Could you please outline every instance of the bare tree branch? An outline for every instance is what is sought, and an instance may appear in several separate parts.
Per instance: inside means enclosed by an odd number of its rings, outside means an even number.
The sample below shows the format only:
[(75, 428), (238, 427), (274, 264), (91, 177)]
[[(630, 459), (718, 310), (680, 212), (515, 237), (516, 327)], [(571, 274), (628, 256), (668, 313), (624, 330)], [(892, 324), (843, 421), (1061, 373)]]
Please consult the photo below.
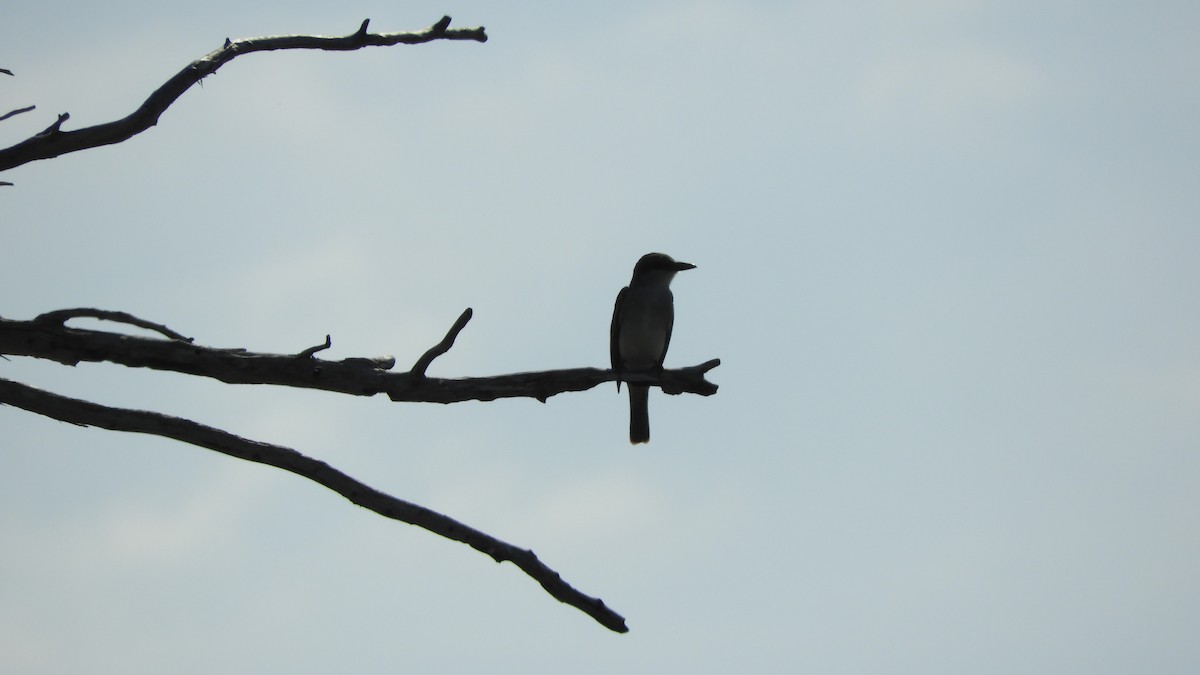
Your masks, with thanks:
[[(0, 318), (0, 354), (35, 357), (74, 366), (80, 362), (110, 362), (131, 367), (144, 367), (212, 378), (231, 384), (265, 384), (324, 390), (353, 395), (370, 396), (385, 392), (393, 401), (455, 403), (471, 400), (488, 401), (500, 398), (527, 397), (545, 401), (551, 396), (565, 392), (582, 391), (616, 379), (613, 370), (582, 368), (453, 379), (428, 377), (422, 372), (389, 372), (395, 361), (392, 357), (352, 358), (332, 362), (313, 357), (314, 349), (295, 354), (254, 353), (241, 348), (219, 349), (184, 342), (66, 327), (58, 319), (63, 311), (78, 317), (85, 313), (130, 316), (124, 313), (77, 309), (46, 313), (31, 321), (18, 321)], [(696, 366), (644, 374), (621, 374), (624, 381), (656, 385), (669, 394), (689, 393), (707, 396), (716, 393), (718, 386), (704, 379), (707, 372), (720, 364), (719, 358)], [(444, 340), (420, 358), (417, 367), (446, 351), (470, 315), (464, 312)]]
[(451, 18), (445, 17), (422, 32), (368, 33), (366, 19), (355, 33), (339, 37), (297, 35), (251, 38), (234, 41), (227, 39), (222, 47), (188, 65), (149, 96), (141, 106), (125, 118), (77, 130), (63, 131), (60, 126), (70, 117), (65, 113), (48, 129), (6, 149), (0, 150), (0, 172), (33, 161), (55, 157), (68, 153), (121, 142), (156, 125), (161, 114), (192, 86), (238, 56), (255, 52), (294, 49), (313, 49), (335, 51), (355, 50), (370, 46), (390, 46), (398, 44), (418, 44), (438, 40), (465, 40), (485, 42), (488, 36), (482, 27), (449, 29)]
[(533, 551), (512, 545), (427, 508), (389, 495), (360, 482), (325, 463), (289, 448), (250, 440), (188, 420), (153, 412), (115, 408), (55, 394), (0, 378), (0, 404), (6, 404), (72, 424), (166, 437), (219, 452), (236, 458), (277, 467), (313, 481), (340, 494), (353, 503), (389, 518), (417, 526), (443, 537), (466, 544), (500, 562), (510, 561), (536, 581), (553, 597), (584, 612), (609, 629), (623, 634), (628, 630), (622, 617), (607, 607), (602, 600), (585, 595), (564, 581), (559, 574), (540, 561)]
[[(83, 362), (104, 362), (208, 377), (232, 384), (271, 384), (369, 396), (384, 392), (394, 401), (454, 402), (528, 396), (544, 402), (553, 394), (585, 390), (618, 378), (612, 370), (585, 368), (454, 379), (427, 377), (426, 372), (434, 360), (449, 351), (473, 314), (470, 308), (463, 312), (441, 341), (422, 354), (409, 372), (390, 372), (397, 362), (391, 357), (354, 357), (332, 362), (316, 358), (317, 353), (331, 347), (331, 338), (294, 354), (253, 353), (241, 348), (220, 349), (192, 344), (193, 340), (163, 325), (122, 312), (77, 307), (45, 313), (28, 322), (0, 318), (0, 358), (7, 354), (52, 360), (71, 366)], [(559, 601), (574, 606), (615, 632), (627, 632), (624, 619), (599, 600), (580, 593), (528, 550), (514, 546), (426, 508), (382, 493), (321, 462), (289, 448), (245, 439), (199, 423), (154, 412), (114, 408), (55, 394), (0, 378), (0, 405), (7, 404), (73, 424), (162, 436), (295, 473), (343, 495), (354, 504), (470, 546), (500, 562), (511, 561)], [(371, 34), (365, 19), (356, 32), (340, 37), (294, 35), (225, 41), (222, 47), (191, 63), (151, 94), (141, 106), (123, 119), (75, 130), (61, 129), (71, 116), (64, 111), (46, 130), (0, 152), (0, 171), (43, 159), (124, 141), (156, 125), (161, 115), (187, 90), (241, 54), (288, 49), (355, 50), (370, 46), (423, 43), (438, 40), (488, 40), (483, 28), (451, 29), (448, 15), (422, 32)], [(657, 386), (669, 394), (692, 393), (709, 396), (718, 390), (704, 375), (721, 363), (717, 358), (692, 367), (621, 376), (623, 380)], [(67, 320), (90, 318), (117, 322), (157, 332), (165, 339), (67, 327)], [(6, 113), (0, 120), (35, 109), (31, 106)]]
[(415, 378), (424, 378), (427, 369), (435, 358), (448, 352), (453, 345), (458, 335), (474, 314), (471, 308), (467, 308), (456, 321), (441, 342), (428, 350), (421, 356), (410, 371)]
[(316, 352), (331, 348), (332, 344), (331, 339), (331, 335), (327, 334), (324, 343), (310, 347), (297, 354), (294, 358), (300, 360), (311, 358)]
[[(36, 105), (31, 105), (26, 107), (12, 110), (4, 115), (0, 116), (0, 121), (3, 121), (22, 113), (29, 112), (36, 109)], [(0, 73), (11, 76), (14, 75), (11, 70), (0, 68)], [(13, 183), (6, 181), (0, 181), (0, 186), (12, 186)]]
[[(409, 373), (391, 373), (395, 358), (348, 358), (337, 362), (315, 359), (315, 353), (331, 346), (331, 339), (295, 354), (259, 354), (240, 349), (218, 349), (192, 344), (191, 339), (165, 326), (123, 312), (86, 308), (49, 311), (28, 322), (0, 318), (0, 355), (9, 354), (52, 360), (69, 365), (106, 361), (132, 367), (146, 367), (214, 378), (229, 383), (270, 384), (327, 390), (356, 395), (388, 394), (394, 401), (452, 402), (522, 396), (544, 401), (556, 393), (585, 390), (615, 379), (613, 371), (587, 368), (456, 379), (429, 378), (424, 372), (434, 359), (448, 351), (473, 314), (469, 308), (461, 314), (444, 338), (421, 356)], [(578, 592), (528, 550), (516, 547), (426, 508), (382, 493), (340, 472), (325, 463), (288, 448), (245, 439), (212, 427), (159, 413), (115, 408), (62, 396), (0, 378), (0, 402), (73, 424), (161, 436), (217, 451), (241, 459), (276, 466), (316, 482), (377, 513), (469, 545), (501, 562), (510, 560), (558, 600), (581, 610), (612, 631), (627, 632), (624, 619), (599, 600)], [(705, 380), (705, 373), (721, 364), (717, 358), (696, 366), (650, 374), (624, 374), (623, 380), (658, 385), (667, 393), (715, 394), (717, 386)], [(66, 327), (66, 320), (85, 317), (108, 320), (153, 330), (170, 339), (162, 339)]]
[(24, 108), (15, 109), (1, 116), (0, 117), (0, 122), (16, 115), (31, 111), (36, 109), (36, 105), (31, 105)]
[(51, 324), (63, 326), (67, 320), (74, 318), (93, 318), (127, 324), (157, 332), (171, 339), (191, 343), (193, 338), (186, 337), (174, 331), (163, 325), (144, 320), (125, 312), (95, 309), (96, 308), (75, 308), (46, 312), (34, 318), (34, 323)]

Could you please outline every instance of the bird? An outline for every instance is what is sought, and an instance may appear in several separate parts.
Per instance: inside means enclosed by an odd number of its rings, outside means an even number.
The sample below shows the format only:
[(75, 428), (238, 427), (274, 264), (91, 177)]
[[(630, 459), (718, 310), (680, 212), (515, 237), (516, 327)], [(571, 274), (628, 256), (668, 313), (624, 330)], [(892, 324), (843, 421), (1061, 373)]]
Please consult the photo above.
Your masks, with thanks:
[[(677, 261), (664, 253), (648, 253), (640, 258), (634, 268), (630, 283), (617, 294), (610, 332), (610, 355), (619, 393), (622, 373), (643, 373), (661, 370), (671, 338), (674, 318), (673, 294), (670, 289), (670, 283), (678, 272), (696, 268), (694, 264)], [(631, 444), (647, 443), (649, 439), (648, 400), (648, 385), (629, 383), (630, 415), (629, 437)]]

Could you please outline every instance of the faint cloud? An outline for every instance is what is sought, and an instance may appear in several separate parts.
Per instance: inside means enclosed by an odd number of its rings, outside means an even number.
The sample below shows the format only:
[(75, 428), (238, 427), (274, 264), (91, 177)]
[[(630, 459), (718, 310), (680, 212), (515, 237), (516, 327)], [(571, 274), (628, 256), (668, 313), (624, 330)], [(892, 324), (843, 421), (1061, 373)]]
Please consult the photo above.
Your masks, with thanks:
[(640, 27), (643, 32), (659, 35), (682, 33), (697, 37), (711, 37), (723, 34), (736, 34), (757, 27), (762, 19), (762, 7), (755, 7), (751, 3), (711, 0), (700, 2), (683, 2), (649, 5), (631, 17), (630, 25)]
[(156, 504), (152, 509), (143, 503), (120, 503), (107, 510), (95, 525), (96, 545), (93, 552), (115, 564), (175, 564), (188, 560), (212, 559), (214, 552), (226, 549), (230, 540), (235, 539), (242, 514), (249, 509), (261, 493), (260, 477), (238, 466), (220, 472), (216, 480), (196, 485), (176, 502), (168, 504)]
[(97, 573), (112, 569), (141, 570), (152, 568), (168, 568), (191, 561), (200, 564), (220, 556), (240, 536), (242, 516), (258, 502), (263, 493), (261, 472), (247, 471), (238, 461), (204, 479), (190, 482), (175, 493), (175, 498), (165, 500), (158, 494), (118, 499), (65, 520), (39, 526), (5, 523), (7, 529), (21, 528), (20, 539), (28, 543), (20, 549), (25, 555), (19, 557), (21, 566), (31, 569), (45, 568), (47, 561), (89, 559)]
[(362, 286), (364, 274), (373, 269), (373, 255), (365, 249), (364, 242), (347, 238), (323, 237), (302, 246), (280, 247), (273, 249), (271, 257), (251, 260), (232, 283), (233, 287), (242, 290), (237, 299), (250, 304), (255, 309), (266, 307), (287, 308), (297, 305), (304, 305), (326, 293), (337, 295)]
[(900, 53), (888, 52), (866, 69), (861, 82), (860, 101), (868, 118), (882, 119), (919, 117), (941, 122), (958, 120), (983, 111), (1018, 107), (1027, 103), (1037, 91), (1037, 77), (1034, 69), (1009, 55), (988, 51), (976, 46), (963, 46), (958, 48), (920, 49)]
[[(658, 488), (637, 472), (617, 468), (599, 469), (586, 473), (540, 475), (523, 474), (504, 462), (485, 462), (472, 455), (468, 447), (446, 442), (435, 450), (444, 466), (424, 468), (425, 484), (435, 486), (420, 502), (503, 538), (510, 536), (524, 540), (554, 542), (556, 546), (602, 548), (613, 542), (628, 543), (651, 535), (673, 518)], [(461, 469), (469, 461), (473, 471), (465, 472)]]
[[(281, 242), (270, 250), (268, 255), (245, 260), (240, 269), (232, 270), (225, 278), (224, 296), (231, 311), (238, 317), (239, 330), (245, 340), (247, 329), (260, 327), (277, 337), (280, 326), (302, 324), (309, 320), (319, 323), (316, 333), (303, 335), (304, 339), (320, 341), (323, 331), (331, 331), (340, 317), (371, 317), (379, 313), (378, 296), (369, 290), (387, 287), (386, 270), (381, 256), (362, 235), (320, 235), (298, 238), (290, 244)], [(323, 223), (296, 223), (299, 228), (323, 227)]]
[(637, 474), (618, 470), (584, 476), (572, 481), (560, 483), (542, 495), (526, 518), (537, 529), (550, 533), (549, 537), (557, 541), (567, 541), (581, 536), (590, 540), (628, 540), (657, 529), (668, 519), (665, 506), (658, 492)]
[(19, 617), (14, 613), (0, 613), (0, 664), (7, 672), (50, 672), (49, 666), (53, 661), (56, 644), (40, 625), (31, 625), (26, 616)]

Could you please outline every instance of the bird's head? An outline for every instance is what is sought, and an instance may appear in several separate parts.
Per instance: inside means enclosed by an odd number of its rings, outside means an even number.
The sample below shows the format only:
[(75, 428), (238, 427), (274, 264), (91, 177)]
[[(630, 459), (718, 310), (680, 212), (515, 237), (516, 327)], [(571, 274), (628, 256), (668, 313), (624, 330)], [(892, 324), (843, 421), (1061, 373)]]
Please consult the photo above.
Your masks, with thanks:
[(653, 252), (643, 255), (636, 264), (633, 273), (633, 279), (666, 276), (669, 280), (675, 273), (696, 268), (693, 264), (675, 260), (667, 254)]

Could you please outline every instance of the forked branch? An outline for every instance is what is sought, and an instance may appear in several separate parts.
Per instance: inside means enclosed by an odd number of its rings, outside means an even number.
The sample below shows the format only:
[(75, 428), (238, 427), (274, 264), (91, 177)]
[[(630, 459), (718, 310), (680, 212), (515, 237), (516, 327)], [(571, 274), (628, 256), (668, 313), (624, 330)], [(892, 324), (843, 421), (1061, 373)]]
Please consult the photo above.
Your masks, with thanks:
[[(330, 335), (322, 343), (291, 354), (271, 354), (200, 346), (168, 327), (121, 312), (80, 308), (47, 312), (27, 322), (0, 318), (0, 353), (46, 359), (73, 366), (80, 362), (108, 362), (208, 377), (235, 384), (266, 384), (317, 389), (356, 395), (386, 394), (394, 401), (454, 402), (528, 396), (544, 402), (554, 394), (588, 389), (617, 378), (612, 370), (585, 368), (454, 379), (429, 377), (426, 373), (433, 361), (450, 350), (473, 314), (468, 307), (442, 339), (419, 357), (409, 372), (390, 372), (396, 363), (393, 357), (351, 358), (328, 362), (315, 356), (332, 345)], [(295, 473), (339, 493), (354, 504), (470, 546), (500, 562), (511, 561), (557, 599), (579, 609), (613, 631), (626, 632), (625, 620), (599, 600), (577, 591), (527, 549), (516, 547), (429, 509), (380, 492), (322, 462), (285, 447), (250, 440), (185, 419), (154, 412), (115, 408), (55, 394), (0, 378), (0, 405), (7, 404), (72, 424), (162, 436)], [(134, 112), (119, 120), (75, 130), (62, 129), (71, 116), (64, 111), (42, 132), (0, 152), (0, 171), (68, 153), (121, 142), (157, 124), (160, 115), (188, 89), (236, 57), (253, 52), (293, 49), (346, 50), (444, 40), (487, 41), (484, 28), (451, 29), (448, 16), (423, 31), (408, 33), (369, 33), (366, 19), (354, 33), (339, 37), (298, 35), (227, 40), (222, 47), (188, 65), (151, 94)], [(660, 386), (665, 393), (711, 395), (718, 390), (704, 375), (721, 363), (717, 358), (694, 367), (643, 374), (623, 374), (622, 380)], [(166, 339), (67, 327), (66, 322), (77, 317), (107, 320), (152, 331)], [(0, 115), (1, 120), (32, 110), (32, 106)]]
[[(27, 322), (0, 318), (0, 355), (15, 355), (46, 359), (69, 365), (103, 361), (214, 378), (229, 383), (282, 385), (361, 395), (385, 393), (394, 401), (454, 402), (524, 396), (544, 401), (554, 394), (588, 389), (615, 379), (614, 371), (590, 368), (521, 373), (488, 377), (450, 379), (427, 377), (426, 370), (437, 357), (449, 351), (473, 314), (469, 308), (461, 314), (441, 341), (422, 354), (409, 372), (393, 373), (394, 357), (349, 358), (338, 361), (319, 360), (314, 354), (331, 346), (331, 339), (293, 354), (260, 354), (241, 349), (219, 349), (201, 346), (167, 326), (123, 312), (84, 308), (49, 311)], [(326, 464), (289, 448), (249, 440), (199, 423), (154, 412), (114, 408), (51, 393), (0, 378), (0, 402), (70, 423), (128, 432), (154, 434), (289, 471), (336, 491), (357, 505), (471, 546), (499, 562), (512, 561), (558, 600), (580, 609), (611, 630), (626, 632), (625, 620), (600, 601), (573, 588), (529, 551), (504, 542), (433, 511), (377, 491)], [(721, 362), (717, 358), (693, 367), (647, 374), (623, 374), (623, 380), (660, 386), (665, 393), (712, 395), (718, 388), (704, 377)], [(67, 327), (66, 321), (77, 318), (101, 319), (155, 331), (167, 339)]]

